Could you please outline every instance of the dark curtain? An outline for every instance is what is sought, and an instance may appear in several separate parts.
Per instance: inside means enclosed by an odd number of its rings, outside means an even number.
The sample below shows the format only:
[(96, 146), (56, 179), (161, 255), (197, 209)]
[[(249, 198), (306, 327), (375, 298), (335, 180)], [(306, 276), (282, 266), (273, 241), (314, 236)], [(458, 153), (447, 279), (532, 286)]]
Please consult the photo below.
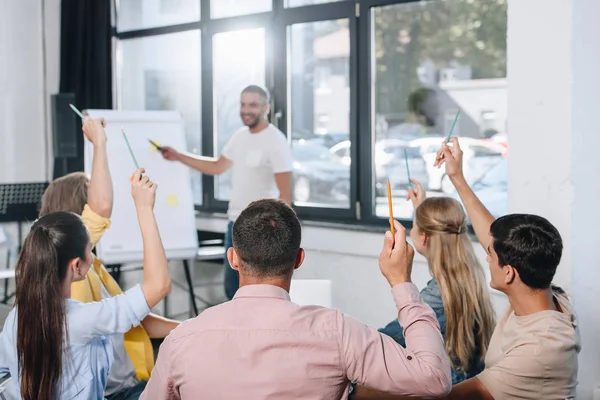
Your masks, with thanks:
[[(91, 109), (112, 109), (112, 81), (111, 0), (62, 0), (61, 5), (60, 73), (60, 93), (75, 93), (75, 104), (80, 110)], [(83, 135), (77, 134), (77, 141), (78, 157), (74, 159), (67, 159), (67, 172), (80, 171), (84, 170), (83, 156), (84, 140)], [(55, 160), (55, 171), (61, 167), (56, 164), (63, 165), (63, 160)]]

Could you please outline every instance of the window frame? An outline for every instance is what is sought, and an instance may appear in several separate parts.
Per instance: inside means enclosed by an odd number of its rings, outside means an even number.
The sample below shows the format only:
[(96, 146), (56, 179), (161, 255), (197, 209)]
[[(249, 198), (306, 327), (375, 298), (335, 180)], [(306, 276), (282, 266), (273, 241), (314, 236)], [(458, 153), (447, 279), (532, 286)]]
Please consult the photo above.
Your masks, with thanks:
[[(328, 223), (382, 227), (388, 225), (388, 217), (378, 217), (375, 210), (373, 152), (374, 89), (373, 80), (374, 68), (372, 34), (374, 8), (398, 4), (415, 3), (423, 0), (347, 0), (285, 8), (283, 0), (272, 0), (272, 10), (268, 12), (221, 18), (210, 18), (210, 0), (200, 0), (200, 21), (120, 32), (117, 28), (118, 13), (117, 0), (114, 0), (113, 40), (117, 47), (119, 41), (196, 30), (200, 30), (201, 56), (201, 110), (201, 147), (203, 156), (218, 156), (214, 151), (215, 141), (213, 91), (213, 35), (220, 33), (245, 29), (264, 28), (266, 57), (265, 66), (265, 82), (272, 95), (270, 120), (273, 120), (277, 111), (281, 111), (281, 116), (276, 122), (279, 129), (291, 140), (287, 131), (289, 113), (288, 94), (288, 27), (297, 24), (342, 19), (347, 19), (350, 32), (350, 72), (349, 76), (350, 98), (350, 130), (349, 134), (351, 163), (350, 168), (350, 207), (346, 209), (323, 207), (294, 206), (299, 216), (304, 220)], [(215, 177), (202, 174), (202, 204), (194, 206), (201, 212), (221, 214), (227, 211), (227, 202), (215, 198)], [(115, 96), (118, 107), (121, 94), (118, 90), (119, 85), (114, 82)], [(412, 219), (398, 219), (407, 228), (412, 227)], [(439, 0), (424, 0), (432, 3)]]

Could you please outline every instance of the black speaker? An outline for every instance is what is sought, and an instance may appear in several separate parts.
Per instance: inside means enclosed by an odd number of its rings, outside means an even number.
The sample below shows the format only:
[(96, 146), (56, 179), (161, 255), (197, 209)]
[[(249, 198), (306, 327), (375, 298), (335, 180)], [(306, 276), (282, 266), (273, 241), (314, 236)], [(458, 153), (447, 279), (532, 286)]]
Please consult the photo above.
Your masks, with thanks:
[(81, 131), (81, 123), (80, 119), (72, 110), (68, 104), (75, 104), (75, 95), (72, 93), (59, 93), (51, 96), (52, 127), (53, 141), (53, 150), (55, 158), (76, 158), (78, 155), (78, 135)]

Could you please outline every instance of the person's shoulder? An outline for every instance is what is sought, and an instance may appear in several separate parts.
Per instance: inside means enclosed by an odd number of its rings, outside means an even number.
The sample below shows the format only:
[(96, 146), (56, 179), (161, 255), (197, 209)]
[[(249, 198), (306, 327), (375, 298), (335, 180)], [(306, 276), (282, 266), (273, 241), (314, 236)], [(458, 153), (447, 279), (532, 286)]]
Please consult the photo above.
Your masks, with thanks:
[(425, 303), (426, 303), (436, 311), (436, 308), (443, 308), (443, 303), (441, 291), (440, 287), (435, 279), (431, 279), (424, 288), (420, 292), (421, 297)]
[(250, 132), (248, 127), (244, 126), (234, 132), (231, 136), (229, 140), (230, 143), (233, 143), (243, 137), (248, 136), (249, 136)]
[(287, 143), (287, 139), (285, 134), (280, 130), (272, 124), (269, 124), (267, 128), (263, 131), (276, 140), (282, 142)]

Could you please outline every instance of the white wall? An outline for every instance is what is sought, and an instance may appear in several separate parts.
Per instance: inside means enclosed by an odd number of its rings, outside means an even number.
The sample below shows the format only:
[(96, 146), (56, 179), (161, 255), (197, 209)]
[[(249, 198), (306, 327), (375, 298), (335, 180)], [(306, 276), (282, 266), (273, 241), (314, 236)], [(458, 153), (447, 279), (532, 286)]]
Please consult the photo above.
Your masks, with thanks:
[[(49, 95), (58, 91), (59, 79), (60, 0), (2, 0), (0, 15), (0, 93), (0, 183), (31, 182), (48, 180), (51, 176), (52, 151)], [(8, 227), (12, 243), (16, 243), (16, 228)]]
[[(39, 181), (48, 178), (49, 161), (47, 150), (50, 138), (45, 119), (48, 114), (44, 108), (47, 103), (47, 94), (58, 90), (60, 0), (31, 0), (11, 1), (3, 0), (0, 16), (0, 63), (0, 183)], [(45, 2), (45, 24), (42, 23), (42, 6)], [(43, 51), (44, 35), (46, 43), (46, 52)]]
[(583, 346), (579, 359), (579, 374), (578, 399), (591, 399), (592, 388), (600, 385), (600, 344), (596, 339), (600, 329), (600, 319), (596, 310), (598, 286), (600, 279), (597, 254), (600, 220), (600, 182), (598, 178), (600, 139), (597, 114), (600, 106), (600, 48), (593, 43), (600, 37), (600, 27), (597, 23), (597, 17), (600, 13), (600, 3), (596, 0), (514, 0), (509, 3), (508, 32), (509, 129), (511, 137), (508, 186), (510, 212), (532, 212), (545, 216), (559, 228), (564, 241), (564, 254), (555, 281), (571, 293), (577, 310)]

